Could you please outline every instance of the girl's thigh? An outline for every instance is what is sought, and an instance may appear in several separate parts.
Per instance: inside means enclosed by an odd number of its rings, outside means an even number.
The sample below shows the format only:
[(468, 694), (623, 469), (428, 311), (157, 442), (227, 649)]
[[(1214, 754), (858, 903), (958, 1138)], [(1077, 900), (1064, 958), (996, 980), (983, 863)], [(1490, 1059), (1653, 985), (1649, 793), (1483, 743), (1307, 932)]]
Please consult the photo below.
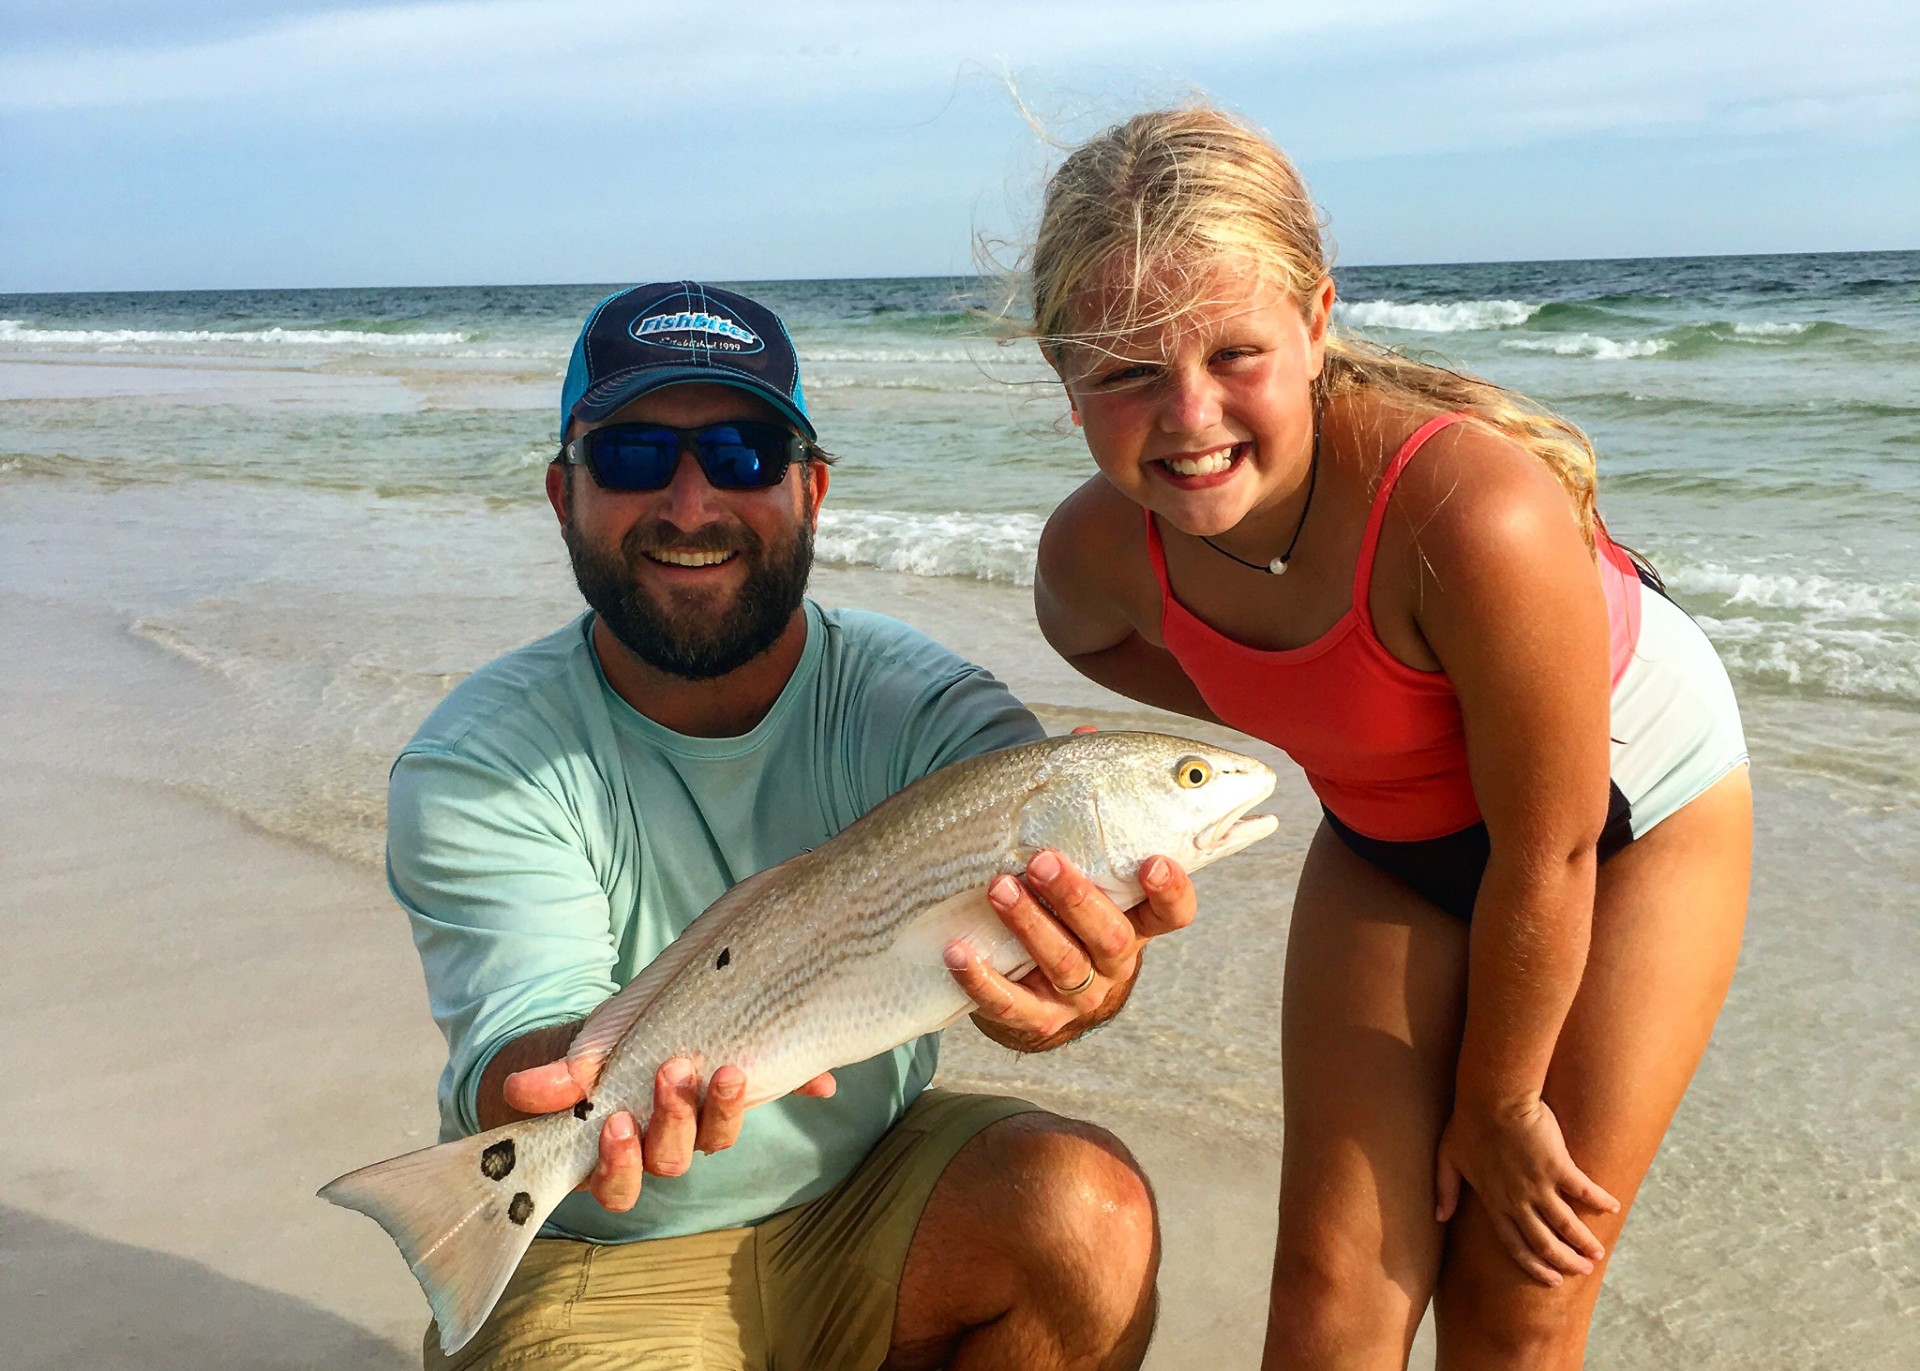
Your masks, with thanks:
[[(1631, 1203), (1704, 1051), (1734, 970), (1744, 923), (1751, 852), (1751, 795), (1747, 772), (1741, 768), (1600, 867), (1592, 940), (1584, 976), (1557, 1044), (1544, 1091), (1576, 1163), (1623, 1205), (1619, 1214), (1582, 1216), (1611, 1255)], [(1508, 1257), (1469, 1190), (1461, 1211), (1448, 1226), (1447, 1249), (1435, 1306), (1442, 1366), (1578, 1367), (1605, 1264), (1552, 1290), (1531, 1281)]]
[(1323, 826), (1309, 851), (1296, 897), (1287, 952), (1283, 1007), (1284, 1145), (1278, 1242), (1267, 1366), (1401, 1365), (1430, 1295), (1440, 1260), (1442, 1230), (1434, 1220), (1434, 1156), (1451, 1097), (1464, 1005), (1467, 928), (1358, 858)]

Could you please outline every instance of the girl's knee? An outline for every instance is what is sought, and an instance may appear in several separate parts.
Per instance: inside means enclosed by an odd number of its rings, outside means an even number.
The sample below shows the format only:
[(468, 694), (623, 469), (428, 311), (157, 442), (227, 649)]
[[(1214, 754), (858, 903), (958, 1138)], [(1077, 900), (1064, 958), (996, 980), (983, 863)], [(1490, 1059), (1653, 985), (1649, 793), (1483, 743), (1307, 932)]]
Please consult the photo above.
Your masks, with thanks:
[(1546, 1371), (1580, 1367), (1601, 1273), (1569, 1278), (1553, 1289), (1531, 1282), (1515, 1268), (1511, 1279), (1503, 1271), (1476, 1278), (1450, 1271), (1435, 1306), (1437, 1340), (1443, 1362), (1465, 1365)]
[(1277, 1353), (1279, 1365), (1376, 1364), (1403, 1364), (1425, 1302), (1425, 1289), (1411, 1290), (1384, 1270), (1377, 1251), (1367, 1252), (1334, 1243), (1284, 1244), (1276, 1259), (1268, 1326), (1269, 1359)]

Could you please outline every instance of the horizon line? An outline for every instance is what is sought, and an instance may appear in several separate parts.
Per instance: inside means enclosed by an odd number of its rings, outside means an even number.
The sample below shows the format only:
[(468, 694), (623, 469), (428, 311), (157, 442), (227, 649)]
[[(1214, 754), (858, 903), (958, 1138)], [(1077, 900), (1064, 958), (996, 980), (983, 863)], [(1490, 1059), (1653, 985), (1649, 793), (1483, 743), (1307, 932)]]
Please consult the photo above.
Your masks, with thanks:
[[(1873, 249), (1833, 249), (1785, 252), (1667, 253), (1633, 256), (1458, 259), (1452, 261), (1335, 263), (1330, 269), (1336, 275), (1342, 270), (1444, 269), (1456, 267), (1554, 265), (1840, 256), (1894, 256), (1920, 253), (1920, 248), (1881, 248)], [(620, 281), (503, 281), (448, 283), (426, 285), (377, 282), (348, 285), (277, 285), (21, 290), (0, 288), (0, 296), (114, 295), (395, 290), (551, 289), (624, 287)], [(708, 276), (701, 279), (720, 285), (815, 284), (929, 280), (976, 281), (996, 279), (989, 273), (904, 273), (872, 276)]]

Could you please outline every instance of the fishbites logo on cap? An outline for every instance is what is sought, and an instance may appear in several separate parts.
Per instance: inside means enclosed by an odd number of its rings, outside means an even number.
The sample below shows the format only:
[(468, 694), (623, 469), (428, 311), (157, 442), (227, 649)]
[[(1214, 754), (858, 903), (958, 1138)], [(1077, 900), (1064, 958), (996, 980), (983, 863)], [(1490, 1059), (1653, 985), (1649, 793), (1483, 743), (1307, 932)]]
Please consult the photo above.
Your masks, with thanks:
[(749, 353), (757, 352), (765, 348), (762, 339), (752, 331), (734, 320), (715, 313), (679, 311), (645, 316), (630, 326), (630, 333), (637, 341), (682, 349)]

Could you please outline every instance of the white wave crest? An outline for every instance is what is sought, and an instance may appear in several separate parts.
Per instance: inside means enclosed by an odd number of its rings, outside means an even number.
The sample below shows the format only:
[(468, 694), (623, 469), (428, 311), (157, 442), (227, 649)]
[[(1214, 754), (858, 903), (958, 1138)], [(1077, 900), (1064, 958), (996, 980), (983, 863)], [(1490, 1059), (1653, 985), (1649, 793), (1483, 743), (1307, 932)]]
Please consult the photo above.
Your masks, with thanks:
[(976, 350), (963, 347), (929, 347), (917, 344), (892, 347), (799, 346), (799, 350), (803, 365), (843, 363), (848, 364), (947, 363), (978, 364), (996, 359), (997, 351), (992, 344), (983, 341)]
[(1667, 586), (1691, 606), (1734, 677), (1764, 685), (1848, 698), (1920, 703), (1920, 582), (1859, 582), (1813, 572), (1749, 572), (1714, 563), (1664, 567)]
[(1437, 303), (1403, 303), (1385, 300), (1343, 302), (1336, 304), (1335, 315), (1340, 322), (1359, 328), (1376, 328), (1437, 333), (1506, 329), (1524, 324), (1544, 306), (1505, 298)]
[(1515, 350), (1567, 356), (1583, 356), (1603, 360), (1621, 360), (1648, 357), (1668, 350), (1673, 344), (1669, 339), (1632, 339), (1621, 341), (1587, 333), (1508, 339), (1501, 346)]
[(1752, 337), (1785, 337), (1803, 334), (1813, 327), (1812, 323), (1790, 323), (1757, 322), (1753, 323), (1735, 323), (1732, 330), (1736, 335)]
[(395, 349), (451, 346), (471, 341), (474, 335), (455, 331), (399, 333), (330, 329), (301, 329), (276, 326), (255, 330), (45, 329), (30, 327), (17, 320), (0, 319), (0, 346), (12, 344), (97, 347), (102, 349), (146, 345), (227, 343), (290, 346), (353, 347), (379, 349)]
[(815, 546), (817, 560), (825, 564), (865, 566), (923, 576), (952, 576), (1030, 586), (1043, 519), (1035, 514), (912, 513), (823, 509)]
[(1724, 607), (1796, 612), (1808, 622), (1906, 623), (1920, 628), (1920, 584), (1909, 582), (1865, 583), (1847, 581), (1811, 572), (1803, 574), (1736, 571), (1719, 564), (1709, 563), (1667, 570), (1664, 580), (1677, 594), (1691, 598), (1711, 598)]
[(1920, 703), (1920, 637), (1891, 630), (1822, 629), (1749, 617), (1717, 618), (1704, 614), (1697, 617), (1734, 679), (1845, 698)]

